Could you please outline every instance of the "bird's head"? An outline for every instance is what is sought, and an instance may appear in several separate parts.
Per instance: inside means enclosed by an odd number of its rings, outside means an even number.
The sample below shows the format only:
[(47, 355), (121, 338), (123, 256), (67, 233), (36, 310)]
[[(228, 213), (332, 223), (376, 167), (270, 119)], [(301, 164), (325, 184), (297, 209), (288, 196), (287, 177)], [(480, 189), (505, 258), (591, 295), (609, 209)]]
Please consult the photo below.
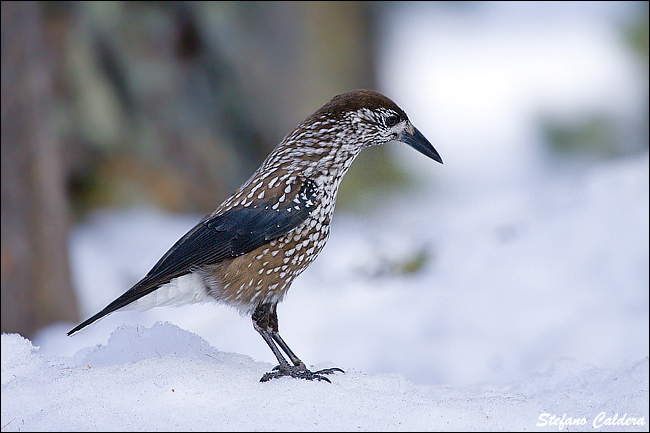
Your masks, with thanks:
[(284, 139), (271, 158), (276, 160), (291, 155), (292, 166), (297, 169), (311, 171), (313, 167), (326, 168), (339, 168), (343, 174), (362, 148), (394, 141), (403, 142), (437, 162), (442, 163), (441, 157), (430, 143), (410, 121), (404, 111), (390, 99), (380, 93), (370, 90), (354, 90), (336, 96), (304, 121)]
[(397, 141), (405, 143), (427, 156), (442, 164), (442, 160), (438, 153), (424, 136), (413, 126), (405, 112), (389, 98), (377, 92), (370, 90), (354, 90), (335, 97), (314, 114), (311, 118), (326, 122), (332, 125), (339, 124), (344, 125), (348, 131), (352, 131), (350, 135), (357, 146), (364, 147), (383, 144), (392, 141)]

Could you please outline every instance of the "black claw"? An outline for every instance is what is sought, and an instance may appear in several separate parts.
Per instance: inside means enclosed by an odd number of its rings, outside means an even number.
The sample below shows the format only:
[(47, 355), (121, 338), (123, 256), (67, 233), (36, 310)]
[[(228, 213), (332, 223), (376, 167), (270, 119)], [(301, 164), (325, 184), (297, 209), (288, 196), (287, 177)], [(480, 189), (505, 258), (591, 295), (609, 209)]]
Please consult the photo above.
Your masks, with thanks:
[(334, 372), (338, 372), (345, 373), (345, 371), (339, 368), (335, 367), (331, 368), (320, 370), (313, 373), (316, 374), (333, 374)]
[(329, 383), (331, 383), (331, 381), (327, 378), (323, 376), (317, 374), (313, 374), (313, 379), (309, 379), (311, 380), (316, 379), (320, 381), (325, 381)]

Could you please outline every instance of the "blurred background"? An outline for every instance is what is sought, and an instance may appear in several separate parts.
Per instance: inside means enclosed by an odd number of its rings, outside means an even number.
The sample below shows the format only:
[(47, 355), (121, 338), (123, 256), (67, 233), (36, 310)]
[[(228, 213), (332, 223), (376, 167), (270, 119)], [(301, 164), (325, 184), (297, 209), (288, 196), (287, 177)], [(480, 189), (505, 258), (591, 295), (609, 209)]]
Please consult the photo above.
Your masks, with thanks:
[[(634, 311), (638, 319), (621, 331), (647, 341), (648, 287), (647, 153), (648, 149), (648, 2), (642, 2), (82, 2), (2, 2), (2, 331), (34, 337), (49, 325), (63, 323), (56, 334), (99, 310), (138, 280), (177, 239), (244, 182), (288, 131), (335, 95), (356, 88), (373, 88), (392, 98), (437, 149), (446, 163), (441, 167), (408, 148), (387, 146), (363, 151), (341, 185), (332, 239), (316, 269), (297, 280), (288, 297), (299, 309), (296, 286), (323, 287), (292, 326), (306, 328), (315, 309), (356, 317), (383, 316), (379, 303), (400, 312), (398, 332), (415, 332), (415, 344), (448, 345), (448, 353), (431, 352), (443, 363), (472, 351), (448, 335), (465, 335), (436, 323), (409, 322), (410, 307), (385, 292), (393, 290), (442, 320), (448, 315), (454, 286), (481, 288), (484, 303), (457, 314), (464, 318), (497, 307), (494, 296), (514, 293), (519, 302), (521, 279), (552, 287), (551, 296), (579, 283), (576, 297), (556, 301), (580, 304), (596, 278), (603, 282), (602, 261), (616, 256), (602, 293), (624, 286), (630, 293), (620, 315)], [(545, 262), (536, 256), (520, 265), (512, 260), (532, 251), (565, 263), (588, 256), (587, 269), (567, 268), (549, 281)], [(273, 361), (260, 340), (259, 351), (201, 333), (217, 347)], [(408, 356), (404, 352), (394, 360), (370, 366), (353, 357), (340, 361), (375, 371), (396, 371)], [(632, 164), (632, 181), (600, 185), (599, 169), (627, 172), (624, 164)], [(574, 212), (583, 204), (589, 221), (610, 205), (621, 209), (587, 228)], [(383, 350), (414, 350), (365, 345), (351, 337), (345, 342), (377, 360)], [(489, 372), (509, 371), (503, 357), (488, 353), (480, 361)], [(333, 327), (333, 341), (352, 329), (381, 338), (382, 324), (365, 330), (345, 321), (348, 331)], [(611, 231), (609, 225), (628, 226), (628, 236), (595, 240), (597, 231)], [(551, 244), (547, 233), (573, 233), (582, 226), (585, 237)], [(308, 356), (290, 342), (303, 359), (337, 359), (306, 343)], [(584, 197), (595, 189), (623, 199), (593, 203)], [(569, 214), (572, 222), (557, 230), (552, 212)], [(429, 358), (407, 374), (411, 379), (437, 362)], [(546, 339), (557, 339), (543, 320), (535, 323)], [(433, 382), (459, 378), (446, 371), (435, 371)], [(347, 287), (359, 297), (349, 297), (330, 286)], [(422, 303), (421, 293), (431, 294), (436, 307)], [(374, 312), (354, 310), (359, 303), (376, 306)], [(557, 253), (575, 248), (575, 256), (557, 258)], [(249, 336), (256, 339), (247, 320), (239, 319)], [(647, 353), (647, 343), (627, 354)], [(215, 336), (226, 332), (212, 321)], [(520, 308), (509, 299), (505, 311)], [(115, 280), (102, 276), (115, 268)], [(109, 324), (111, 329), (124, 321), (124, 316)], [(404, 293), (410, 285), (424, 292)], [(503, 246), (522, 248), (504, 254)], [(494, 280), (493, 273), (514, 278)], [(531, 348), (525, 359), (540, 355)], [(474, 294), (457, 292), (466, 301)], [(167, 311), (151, 318), (170, 317)], [(607, 305), (609, 294), (598, 298)]]

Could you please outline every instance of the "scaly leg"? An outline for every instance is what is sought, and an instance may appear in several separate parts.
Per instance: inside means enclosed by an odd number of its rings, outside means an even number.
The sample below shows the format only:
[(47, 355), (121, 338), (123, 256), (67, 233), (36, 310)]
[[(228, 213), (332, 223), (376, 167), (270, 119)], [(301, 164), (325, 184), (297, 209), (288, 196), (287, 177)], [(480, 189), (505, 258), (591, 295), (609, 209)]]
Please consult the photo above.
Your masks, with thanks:
[[(331, 374), (337, 371), (344, 372), (341, 368), (330, 368), (312, 372), (306, 368), (305, 364), (297, 357), (280, 336), (278, 330), (277, 312), (276, 310), (277, 304), (267, 304), (259, 304), (252, 316), (254, 327), (266, 342), (276, 357), (279, 363), (271, 372), (265, 374), (260, 381), (264, 382), (274, 378), (288, 376), (310, 380), (318, 379), (329, 382), (331, 381), (322, 375), (326, 374)], [(290, 365), (281, 352), (278, 346), (284, 351), (294, 365)]]

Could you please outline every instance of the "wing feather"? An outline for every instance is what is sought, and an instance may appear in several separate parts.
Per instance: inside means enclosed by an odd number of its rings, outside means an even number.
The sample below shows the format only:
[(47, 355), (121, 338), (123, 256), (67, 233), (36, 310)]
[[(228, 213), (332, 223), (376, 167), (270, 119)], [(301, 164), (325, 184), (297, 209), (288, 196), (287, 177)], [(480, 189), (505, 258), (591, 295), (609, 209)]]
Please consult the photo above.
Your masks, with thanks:
[(316, 195), (316, 188), (313, 182), (307, 180), (302, 185), (295, 199), (273, 209), (273, 202), (262, 202), (251, 206), (232, 209), (221, 214), (205, 218), (173, 245), (170, 249), (154, 266), (145, 277), (101, 311), (67, 333), (71, 335), (104, 316), (135, 301), (174, 279), (204, 265), (212, 264), (250, 252), (269, 242), (286, 234), (300, 225), (306, 220), (317, 204)]

